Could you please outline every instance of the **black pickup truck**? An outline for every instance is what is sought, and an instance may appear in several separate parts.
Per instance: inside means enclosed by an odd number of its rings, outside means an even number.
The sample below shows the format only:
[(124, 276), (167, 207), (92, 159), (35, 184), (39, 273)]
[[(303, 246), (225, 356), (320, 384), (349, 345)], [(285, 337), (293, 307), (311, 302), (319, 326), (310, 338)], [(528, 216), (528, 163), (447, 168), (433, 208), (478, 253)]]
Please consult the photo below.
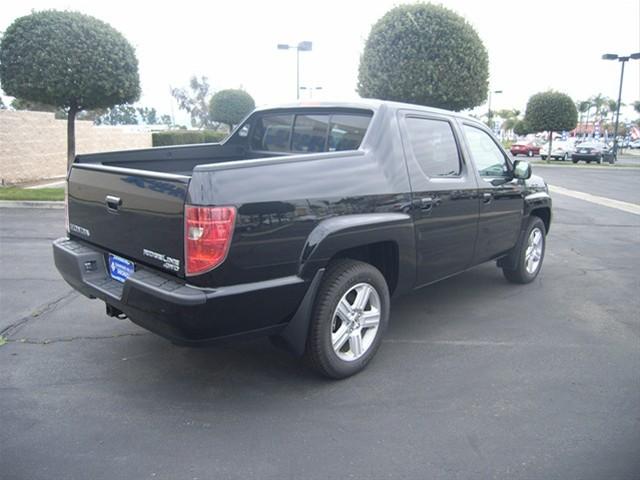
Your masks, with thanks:
[(377, 351), (389, 320), (390, 298), (494, 260), (511, 282), (530, 283), (540, 271), (552, 214), (548, 188), (525, 161), (513, 161), (482, 123), (452, 112), (399, 103), (366, 100), (356, 103), (300, 104), (256, 110), (222, 143), (79, 155), (68, 173), (67, 236), (53, 242), (55, 264), (65, 280), (82, 294), (105, 301), (108, 315), (124, 317), (178, 344), (198, 345), (245, 335), (266, 335), (295, 354), (306, 357), (312, 367), (328, 377), (342, 378), (360, 371)]

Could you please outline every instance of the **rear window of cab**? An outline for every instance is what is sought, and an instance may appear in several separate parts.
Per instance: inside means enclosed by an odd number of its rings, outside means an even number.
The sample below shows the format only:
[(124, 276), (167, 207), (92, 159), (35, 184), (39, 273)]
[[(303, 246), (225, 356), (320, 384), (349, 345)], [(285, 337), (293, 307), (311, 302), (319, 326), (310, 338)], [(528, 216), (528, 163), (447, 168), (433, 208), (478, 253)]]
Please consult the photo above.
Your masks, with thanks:
[(265, 114), (257, 117), (251, 129), (251, 149), (255, 151), (267, 151), (287, 153), (313, 153), (352, 150), (358, 149), (363, 139), (372, 117), (372, 111), (363, 111), (356, 113), (331, 112), (323, 113), (281, 113)]

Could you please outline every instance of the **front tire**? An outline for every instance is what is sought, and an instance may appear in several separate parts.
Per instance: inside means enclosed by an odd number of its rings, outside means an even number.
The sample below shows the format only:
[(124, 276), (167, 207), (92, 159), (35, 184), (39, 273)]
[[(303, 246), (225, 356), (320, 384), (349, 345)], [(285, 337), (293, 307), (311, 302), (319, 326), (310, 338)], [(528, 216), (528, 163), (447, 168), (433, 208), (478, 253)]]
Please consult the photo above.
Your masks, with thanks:
[(390, 294), (385, 278), (379, 270), (369, 264), (349, 259), (343, 259), (331, 263), (320, 287), (312, 315), (305, 353), (306, 360), (312, 368), (322, 375), (334, 379), (346, 378), (364, 369), (379, 347), (388, 324), (390, 304)]
[(515, 253), (517, 256), (516, 267), (512, 269), (503, 267), (503, 273), (507, 280), (513, 283), (524, 284), (532, 282), (537, 276), (542, 266), (546, 245), (546, 231), (544, 223), (539, 217), (532, 216), (529, 220), (525, 234), (522, 239), (516, 247)]

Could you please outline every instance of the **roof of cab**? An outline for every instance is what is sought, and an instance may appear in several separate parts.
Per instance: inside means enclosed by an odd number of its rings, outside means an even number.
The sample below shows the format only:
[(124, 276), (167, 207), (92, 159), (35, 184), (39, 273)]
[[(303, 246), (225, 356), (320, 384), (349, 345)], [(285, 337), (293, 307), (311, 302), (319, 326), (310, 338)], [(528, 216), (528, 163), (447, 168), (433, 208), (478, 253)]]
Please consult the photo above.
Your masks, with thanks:
[(477, 120), (468, 115), (457, 112), (436, 108), (413, 104), (375, 99), (364, 99), (343, 102), (321, 101), (301, 101), (292, 103), (282, 104), (267, 105), (256, 108), (253, 112), (286, 109), (309, 108), (334, 108), (357, 109), (366, 109), (376, 111), (384, 107), (396, 110), (406, 109), (409, 110), (419, 110), (427, 112), (444, 114), (466, 119)]

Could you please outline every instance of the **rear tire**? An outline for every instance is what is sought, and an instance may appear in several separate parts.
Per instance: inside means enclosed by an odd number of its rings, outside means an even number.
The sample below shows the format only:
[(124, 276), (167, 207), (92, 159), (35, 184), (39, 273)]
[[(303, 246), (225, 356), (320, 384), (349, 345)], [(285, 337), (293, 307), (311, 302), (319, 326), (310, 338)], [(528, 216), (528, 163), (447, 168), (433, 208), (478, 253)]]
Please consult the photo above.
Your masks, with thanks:
[(525, 284), (532, 282), (537, 276), (542, 267), (546, 246), (546, 231), (544, 223), (539, 217), (532, 216), (529, 220), (525, 234), (520, 242), (515, 248), (514, 254), (517, 255), (516, 267), (513, 269), (503, 267), (503, 273), (506, 279), (512, 283)]
[(341, 259), (330, 264), (318, 292), (311, 320), (305, 353), (305, 357), (310, 367), (322, 375), (334, 379), (346, 378), (361, 371), (373, 357), (380, 345), (389, 320), (390, 296), (386, 280), (380, 271), (371, 265), (363, 262), (349, 259)]
[(546, 160), (547, 158), (547, 156), (543, 155), (541, 157), (542, 160)]
[(579, 163), (578, 162), (578, 160), (576, 159), (572, 159), (572, 163), (575, 164)]

